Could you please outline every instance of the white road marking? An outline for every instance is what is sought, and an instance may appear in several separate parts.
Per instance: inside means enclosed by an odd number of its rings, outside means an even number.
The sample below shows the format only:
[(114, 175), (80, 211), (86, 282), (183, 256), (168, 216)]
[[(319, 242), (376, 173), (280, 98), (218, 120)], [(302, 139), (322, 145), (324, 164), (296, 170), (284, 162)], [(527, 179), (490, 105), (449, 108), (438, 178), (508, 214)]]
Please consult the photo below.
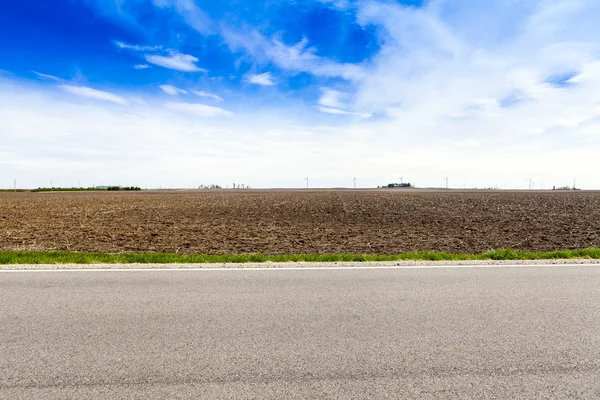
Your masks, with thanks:
[(423, 265), (407, 266), (403, 265), (391, 266), (342, 266), (320, 267), (304, 267), (300, 266), (294, 267), (234, 267), (230, 268), (224, 267), (212, 267), (172, 268), (83, 268), (41, 269), (0, 269), (0, 273), (28, 273), (51, 272), (181, 272), (190, 271), (199, 272), (222, 271), (275, 271), (338, 270), (379, 270), (402, 269), (442, 269), (465, 268), (521, 268), (544, 267), (600, 267), (600, 263), (583, 263), (581, 264), (487, 264), (465, 265)]

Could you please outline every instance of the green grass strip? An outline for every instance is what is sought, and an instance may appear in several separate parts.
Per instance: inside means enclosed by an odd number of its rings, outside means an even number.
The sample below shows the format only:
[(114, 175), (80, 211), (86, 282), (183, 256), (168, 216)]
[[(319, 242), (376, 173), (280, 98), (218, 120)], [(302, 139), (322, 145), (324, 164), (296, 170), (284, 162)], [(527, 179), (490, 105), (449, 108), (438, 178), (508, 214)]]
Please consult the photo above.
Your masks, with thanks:
[(0, 264), (104, 264), (154, 263), (159, 264), (176, 263), (213, 263), (284, 262), (346, 262), (393, 261), (409, 260), (424, 261), (493, 260), (534, 260), (583, 258), (592, 259), (600, 259), (600, 247), (576, 250), (564, 250), (545, 252), (531, 252), (507, 249), (495, 250), (477, 254), (433, 252), (409, 252), (391, 255), (353, 254), (301, 254), (267, 255), (262, 254), (228, 255), (181, 254), (165, 253), (117, 253), (119, 254), (58, 251), (39, 252), (21, 251), (0, 251)]

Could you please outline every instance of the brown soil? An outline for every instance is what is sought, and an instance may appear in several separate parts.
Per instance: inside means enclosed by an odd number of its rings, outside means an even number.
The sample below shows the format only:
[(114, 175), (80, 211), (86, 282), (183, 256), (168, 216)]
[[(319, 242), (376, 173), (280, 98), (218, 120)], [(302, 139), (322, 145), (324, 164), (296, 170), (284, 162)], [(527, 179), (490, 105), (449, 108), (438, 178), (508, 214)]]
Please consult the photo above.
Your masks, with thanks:
[(187, 191), (120, 193), (101, 192), (79, 193), (0, 193), (0, 250), (60, 250), (116, 252), (166, 252), (218, 254), (229, 253), (372, 253), (387, 254), (416, 250), (432, 250), (452, 252), (478, 252), (501, 248), (532, 250), (574, 249), (600, 246), (600, 192), (479, 192), (380, 190), (356, 191), (333, 190), (315, 191), (224, 191)]

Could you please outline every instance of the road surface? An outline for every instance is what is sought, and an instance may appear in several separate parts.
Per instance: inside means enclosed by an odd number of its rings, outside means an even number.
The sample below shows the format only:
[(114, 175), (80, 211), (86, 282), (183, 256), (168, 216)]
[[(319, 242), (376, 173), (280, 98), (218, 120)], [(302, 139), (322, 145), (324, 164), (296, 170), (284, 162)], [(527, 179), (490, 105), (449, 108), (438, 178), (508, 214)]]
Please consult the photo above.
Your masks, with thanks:
[(497, 398), (600, 399), (600, 265), (560, 266), (443, 268), (258, 270), (0, 272), (0, 399), (72, 399), (279, 398), (382, 398), (421, 399)]

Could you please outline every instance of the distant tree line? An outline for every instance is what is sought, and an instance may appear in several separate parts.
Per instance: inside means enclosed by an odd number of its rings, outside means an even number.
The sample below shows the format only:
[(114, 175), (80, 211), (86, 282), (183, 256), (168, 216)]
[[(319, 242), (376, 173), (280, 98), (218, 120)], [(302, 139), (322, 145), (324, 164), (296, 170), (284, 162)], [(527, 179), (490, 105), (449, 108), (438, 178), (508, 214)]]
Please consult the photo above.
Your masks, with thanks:
[(200, 184), (199, 189), (221, 189), (221, 185), (211, 184), (209, 185), (201, 185)]
[(106, 189), (109, 191), (139, 191), (142, 189), (139, 187), (133, 187), (135, 186), (127, 187), (114, 186), (110, 186)]

